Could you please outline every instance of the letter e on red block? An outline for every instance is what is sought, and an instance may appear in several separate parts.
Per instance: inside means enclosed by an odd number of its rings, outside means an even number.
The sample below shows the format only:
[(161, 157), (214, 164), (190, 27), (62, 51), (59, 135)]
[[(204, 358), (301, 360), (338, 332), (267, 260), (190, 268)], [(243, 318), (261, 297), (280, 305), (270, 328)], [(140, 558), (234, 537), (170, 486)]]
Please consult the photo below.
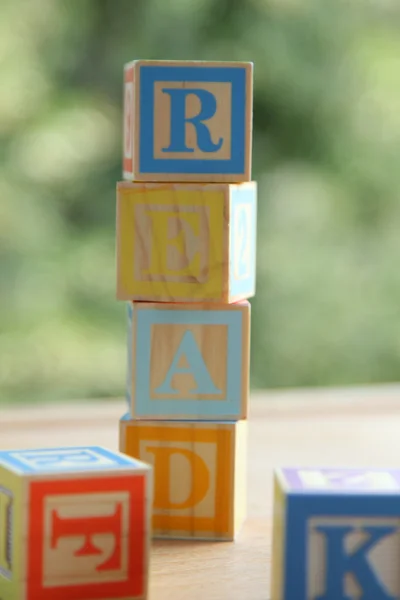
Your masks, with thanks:
[(27, 600), (68, 600), (72, 598), (93, 599), (136, 597), (141, 598), (144, 592), (146, 559), (145, 480), (144, 475), (59, 480), (31, 482), (28, 540)]

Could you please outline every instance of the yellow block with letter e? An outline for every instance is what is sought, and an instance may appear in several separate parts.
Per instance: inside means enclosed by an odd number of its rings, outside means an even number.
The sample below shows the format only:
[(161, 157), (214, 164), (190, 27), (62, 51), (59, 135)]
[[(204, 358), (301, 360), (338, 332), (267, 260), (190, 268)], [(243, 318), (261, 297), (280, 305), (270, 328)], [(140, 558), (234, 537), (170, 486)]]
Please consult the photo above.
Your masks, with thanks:
[(117, 184), (117, 299), (130, 300), (172, 302), (196, 302), (200, 301), (230, 303), (249, 298), (255, 294), (256, 239), (257, 187), (255, 182), (239, 184), (148, 184), (121, 182)]

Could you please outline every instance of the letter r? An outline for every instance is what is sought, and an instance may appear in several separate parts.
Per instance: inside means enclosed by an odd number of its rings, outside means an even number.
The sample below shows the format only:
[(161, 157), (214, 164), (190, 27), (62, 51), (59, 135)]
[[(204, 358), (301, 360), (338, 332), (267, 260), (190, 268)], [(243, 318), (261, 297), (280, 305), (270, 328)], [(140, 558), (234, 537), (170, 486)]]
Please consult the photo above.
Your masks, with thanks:
[[(190, 153), (194, 152), (194, 148), (190, 148), (186, 146), (186, 124), (192, 124), (196, 131), (198, 148), (203, 152), (209, 153), (219, 151), (223, 143), (223, 138), (220, 138), (217, 143), (213, 143), (209, 128), (203, 123), (215, 115), (217, 108), (217, 102), (215, 96), (209, 91), (204, 89), (172, 88), (163, 88), (162, 91), (170, 96), (170, 145), (166, 148), (161, 149), (164, 152), (171, 152)], [(196, 115), (192, 117), (186, 117), (186, 100), (189, 95), (194, 95), (198, 97), (201, 105), (200, 112)]]

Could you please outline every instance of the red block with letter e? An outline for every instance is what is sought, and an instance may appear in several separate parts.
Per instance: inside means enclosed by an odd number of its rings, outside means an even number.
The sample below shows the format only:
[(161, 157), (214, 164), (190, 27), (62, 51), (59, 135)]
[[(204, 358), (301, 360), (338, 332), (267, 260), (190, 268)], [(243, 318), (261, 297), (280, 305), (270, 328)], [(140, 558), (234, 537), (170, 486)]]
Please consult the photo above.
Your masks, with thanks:
[(67, 448), (0, 452), (0, 549), (0, 598), (10, 600), (68, 600), (75, 598), (82, 600), (143, 600), (147, 598), (148, 560), (150, 532), (151, 488), (151, 467), (121, 454), (98, 447)]

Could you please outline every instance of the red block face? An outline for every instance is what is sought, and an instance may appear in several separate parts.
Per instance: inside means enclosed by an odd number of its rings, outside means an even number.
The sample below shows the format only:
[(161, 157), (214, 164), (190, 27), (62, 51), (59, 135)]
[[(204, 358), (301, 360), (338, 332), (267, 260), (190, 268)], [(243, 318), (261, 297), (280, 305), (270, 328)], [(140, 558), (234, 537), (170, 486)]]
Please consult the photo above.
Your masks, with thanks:
[(55, 600), (119, 598), (140, 598), (144, 595), (146, 555), (145, 477), (140, 475), (134, 477), (130, 476), (86, 478), (39, 482), (31, 482), (28, 536), (28, 547), (27, 600)]

